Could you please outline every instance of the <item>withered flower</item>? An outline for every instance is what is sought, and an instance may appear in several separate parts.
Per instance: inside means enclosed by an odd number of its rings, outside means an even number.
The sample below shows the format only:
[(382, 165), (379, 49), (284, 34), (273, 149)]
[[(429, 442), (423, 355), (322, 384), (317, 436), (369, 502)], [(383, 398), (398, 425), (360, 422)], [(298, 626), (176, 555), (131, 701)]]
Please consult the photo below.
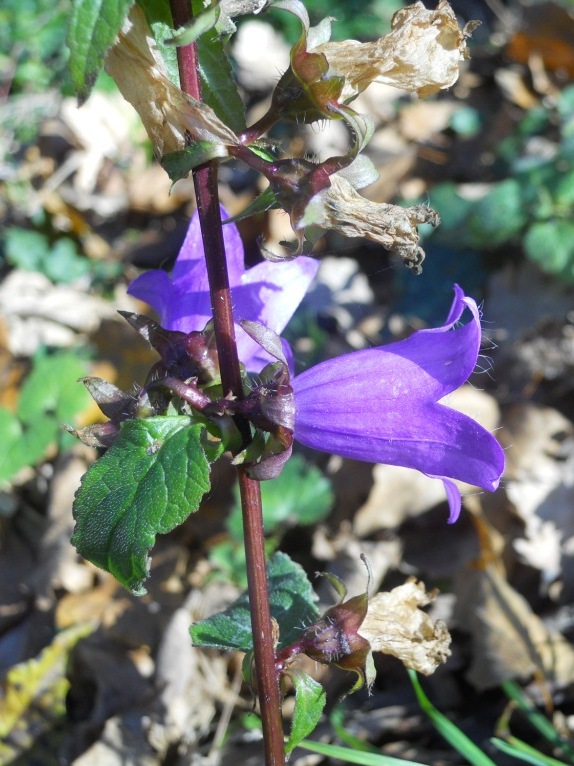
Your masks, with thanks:
[[(446, 625), (440, 621), (434, 622), (422, 609), (436, 598), (436, 591), (427, 593), (423, 584), (412, 580), (387, 592), (379, 593), (369, 599), (368, 592), (346, 600), (346, 587), (337, 576), (324, 574), (340, 596), (340, 602), (326, 611), (324, 615), (306, 628), (298, 640), (278, 653), (276, 664), (277, 671), (289, 675), (294, 656), (303, 654), (322, 664), (331, 664), (357, 674), (357, 680), (351, 691), (359, 689), (366, 683), (369, 690), (375, 678), (375, 671), (372, 653), (378, 651), (395, 656), (407, 667), (426, 675), (432, 674), (450, 655), (450, 636)], [(369, 571), (368, 561), (362, 557)]]
[(448, 0), (441, 0), (435, 10), (427, 9), (421, 1), (397, 11), (392, 18), (392, 32), (377, 40), (363, 43), (351, 40), (339, 42), (327, 42), (313, 49), (314, 54), (323, 54), (329, 63), (328, 76), (344, 76), (344, 84), (341, 94), (343, 102), (348, 103), (373, 82), (379, 82), (427, 97), (453, 85), (459, 77), (459, 64), (469, 56), (466, 40), (478, 22), (470, 22), (461, 30)]
[(337, 231), (348, 237), (364, 237), (376, 242), (396, 253), (415, 274), (420, 273), (425, 254), (420, 245), (419, 224), (428, 223), (434, 227), (439, 224), (439, 217), (435, 211), (424, 205), (405, 207), (384, 203), (376, 203), (368, 200), (357, 192), (350, 182), (340, 175), (336, 174), (330, 178), (331, 184), (311, 199), (297, 225), (301, 229), (315, 226), (322, 229)]
[(368, 641), (372, 651), (393, 655), (403, 662), (405, 666), (425, 675), (431, 675), (440, 664), (444, 663), (450, 655), (450, 635), (445, 624), (440, 621), (434, 622), (422, 608), (433, 602), (436, 597), (436, 592), (427, 593), (423, 584), (414, 580), (410, 581), (387, 592), (381, 592), (372, 597), (369, 601), (367, 613), (359, 629), (359, 635)]
[(299, 17), (303, 27), (302, 37), (292, 49), (290, 66), (278, 83), (273, 95), (272, 110), (279, 112), (281, 117), (309, 122), (323, 118), (338, 119), (331, 107), (348, 104), (373, 82), (384, 83), (426, 97), (453, 85), (459, 76), (459, 66), (468, 56), (466, 40), (478, 22), (470, 22), (464, 29), (460, 29), (455, 15), (447, 0), (441, 0), (435, 10), (428, 10), (421, 1), (397, 11), (393, 17), (391, 32), (376, 41), (363, 43), (356, 41), (331, 42), (329, 19), (314, 27), (310, 27), (306, 13), (301, 12), (295, 4), (289, 8)]
[(170, 80), (141, 6), (135, 4), (128, 15), (115, 44), (108, 52), (105, 67), (107, 72), (115, 81), (124, 98), (136, 109), (152, 142), (156, 155), (160, 157), (167, 153), (184, 150), (186, 132), (195, 140), (213, 143), (213, 156), (227, 156), (226, 146), (239, 144), (236, 134), (221, 121), (209, 106), (186, 95)]

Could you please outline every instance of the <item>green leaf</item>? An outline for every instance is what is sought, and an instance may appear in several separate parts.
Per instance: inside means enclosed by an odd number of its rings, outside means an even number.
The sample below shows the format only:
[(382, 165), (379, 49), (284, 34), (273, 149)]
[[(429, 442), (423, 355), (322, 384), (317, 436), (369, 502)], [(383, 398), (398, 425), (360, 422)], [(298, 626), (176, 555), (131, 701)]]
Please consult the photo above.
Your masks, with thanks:
[(522, 186), (516, 179), (508, 179), (497, 184), (483, 197), (472, 205), (472, 211), (468, 219), (469, 243), (471, 247), (486, 248), (490, 249), (502, 245), (517, 236), (527, 223), (527, 215), (522, 194)]
[(328, 757), (363, 766), (426, 766), (417, 762), (394, 758), (386, 755), (358, 751), (341, 746), (307, 740), (303, 740), (298, 744), (301, 748), (324, 755)]
[(171, 45), (182, 46), (190, 44), (194, 42), (203, 34), (214, 28), (219, 18), (221, 10), (218, 6), (212, 6), (192, 19), (189, 24), (176, 30), (171, 38), (165, 40), (166, 44)]
[(295, 690), (295, 707), (291, 724), (291, 731), (284, 750), (288, 755), (303, 739), (313, 731), (318, 723), (326, 703), (326, 694), (323, 686), (307, 674), (299, 670), (290, 674)]
[(243, 211), (225, 220), (224, 224), (234, 223), (247, 218), (251, 216), (266, 212), (271, 209), (280, 207), (276, 194), (268, 186), (264, 191), (259, 194)]
[(523, 244), (528, 258), (538, 264), (541, 269), (547, 273), (553, 274), (568, 283), (574, 282), (574, 222), (558, 219), (533, 224), (526, 233)]
[(449, 182), (436, 185), (430, 193), (429, 205), (438, 212), (441, 219), (441, 225), (433, 235), (434, 239), (450, 243), (454, 232), (457, 236), (457, 242), (464, 243), (463, 246), (468, 246), (466, 235), (466, 220), (472, 209), (473, 202), (460, 196), (456, 184)]
[(440, 735), (473, 766), (497, 766), (494, 762), (454, 724), (450, 720), (434, 707), (424, 692), (415, 671), (407, 669), (411, 681), (421, 708), (429, 718)]
[(507, 741), (494, 737), (489, 741), (502, 752), (510, 756), (527, 763), (532, 764), (532, 766), (567, 766), (565, 762), (550, 757), (514, 737), (509, 737)]
[(77, 380), (86, 374), (86, 361), (69, 351), (56, 354), (40, 356), (35, 359), (33, 369), (22, 387), (18, 403), (18, 415), (22, 422), (33, 426), (41, 414), (48, 413), (52, 415), (57, 428), (64, 422), (72, 420), (77, 413), (89, 405), (90, 398), (84, 386)]
[[(293, 643), (298, 636), (303, 626), (311, 623), (318, 618), (318, 612), (314, 604), (316, 597), (303, 569), (283, 553), (276, 553), (270, 560), (268, 566), (268, 577), (271, 613), (278, 623), (280, 631), (279, 648)], [(253, 648), (248, 595), (245, 593), (225, 611), (191, 625), (190, 631), (194, 645), (199, 646), (249, 651)]]
[(235, 132), (239, 133), (245, 130), (245, 110), (234, 79), (230, 62), (225, 52), (223, 42), (216, 36), (218, 35), (212, 30), (201, 36), (197, 42), (197, 48), (203, 99), (215, 112), (224, 123)]
[(169, 3), (165, 0), (137, 0), (138, 4), (143, 8), (149, 25), (161, 56), (166, 66), (169, 77), (174, 84), (180, 87), (179, 73), (177, 59), (177, 49), (172, 45), (166, 43), (174, 34), (172, 17)]
[(5, 408), (0, 408), (0, 441), (2, 445), (0, 452), (0, 483), (8, 480), (27, 463), (21, 463), (22, 456), (16, 451), (22, 435), (21, 425), (16, 416)]
[(72, 541), (81, 555), (112, 574), (126, 587), (139, 596), (144, 593), (143, 583), (149, 572), (148, 550), (153, 546), (157, 534), (171, 531), (197, 509), (203, 496), (210, 488), (210, 462), (217, 457), (218, 448), (204, 442), (205, 427), (200, 424), (190, 425), (190, 417), (176, 416), (126, 421), (122, 426), (118, 439), (105, 455), (93, 464), (83, 478), (74, 503), (76, 526)]
[(72, 420), (76, 414), (89, 404), (90, 399), (84, 387), (76, 380), (86, 373), (86, 362), (71, 352), (35, 357), (32, 370), (22, 387), (18, 401), (17, 412), (14, 414), (0, 407), (0, 442), (2, 446), (0, 453), (0, 483), (9, 480), (23, 467), (34, 464), (41, 460), (50, 444), (66, 439), (61, 427), (63, 422)]
[(74, 0), (72, 7), (68, 35), (68, 44), (70, 48), (70, 70), (73, 84), (81, 104), (86, 100), (100, 71), (103, 67), (107, 51), (113, 44), (134, 1), (135, 0)]
[[(294, 455), (287, 461), (280, 476), (275, 479), (261, 483), (261, 491), (265, 532), (273, 535), (281, 525), (312, 525), (323, 519), (332, 507), (334, 500), (334, 494), (329, 481), (318, 468), (306, 462), (302, 455)], [(242, 540), (242, 515), (238, 487), (235, 486), (235, 503), (226, 525), (231, 536), (238, 540)]]
[(7, 230), (5, 236), (5, 252), (7, 260), (11, 265), (24, 270), (43, 272), (43, 264), (47, 257), (49, 252), (49, 245), (46, 237), (38, 232), (14, 227)]
[(505, 693), (520, 709), (525, 715), (531, 725), (551, 743), (554, 748), (558, 748), (574, 763), (574, 748), (560, 734), (553, 725), (551, 721), (538, 710), (533, 702), (515, 682), (508, 680), (501, 684), (502, 688)]
[(55, 283), (62, 283), (66, 284), (86, 275), (91, 272), (91, 264), (89, 260), (79, 255), (75, 243), (67, 237), (63, 237), (56, 242), (52, 248), (46, 260), (44, 271), (45, 275)]
[(191, 171), (198, 166), (218, 157), (227, 157), (228, 154), (224, 145), (208, 141), (196, 141), (183, 150), (169, 153), (165, 155), (161, 158), (161, 164), (168, 174), (173, 183), (188, 176)]

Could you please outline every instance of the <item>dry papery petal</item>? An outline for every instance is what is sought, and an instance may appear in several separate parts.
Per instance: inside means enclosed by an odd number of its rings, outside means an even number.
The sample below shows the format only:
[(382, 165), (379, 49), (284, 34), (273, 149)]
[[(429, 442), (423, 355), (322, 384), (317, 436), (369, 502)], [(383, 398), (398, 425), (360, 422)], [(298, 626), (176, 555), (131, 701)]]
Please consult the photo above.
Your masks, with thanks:
[(370, 642), (372, 651), (378, 651), (395, 656), (407, 666), (425, 675), (431, 675), (438, 666), (446, 661), (451, 653), (449, 648), (451, 639), (446, 625), (438, 620), (435, 624), (421, 608), (432, 602), (437, 594), (426, 592), (423, 583), (410, 581), (387, 592), (382, 592), (369, 599), (367, 614), (358, 632)]
[(397, 11), (393, 16), (391, 32), (378, 40), (365, 43), (355, 41), (329, 42), (315, 48), (313, 52), (326, 55), (330, 67), (328, 75), (345, 75), (345, 84), (341, 98), (345, 102), (352, 100), (372, 82), (384, 83), (426, 97), (455, 84), (459, 74), (459, 65), (469, 55), (465, 40), (475, 27), (477, 22), (470, 22), (461, 31), (454, 13), (447, 0), (441, 0), (436, 10), (428, 10), (421, 1)]
[[(153, 144), (156, 155), (160, 157), (167, 153), (184, 149), (186, 130), (195, 139), (230, 145), (239, 144), (236, 136), (216, 115), (210, 107), (187, 96), (171, 81), (147, 23), (144, 11), (136, 3), (130, 12), (114, 45), (107, 54), (106, 71), (115, 81), (124, 98), (136, 109)], [(222, 156), (226, 152), (222, 146)]]
[(325, 191), (324, 222), (320, 224), (323, 228), (336, 230), (348, 237), (364, 237), (379, 243), (384, 247), (397, 253), (408, 267), (418, 272), (425, 255), (420, 246), (420, 239), (417, 226), (423, 223), (429, 223), (434, 226), (438, 225), (439, 218), (435, 211), (423, 205), (408, 207), (402, 207), (386, 203), (376, 203), (368, 200), (360, 195), (347, 180), (336, 174), (331, 179), (331, 187)]

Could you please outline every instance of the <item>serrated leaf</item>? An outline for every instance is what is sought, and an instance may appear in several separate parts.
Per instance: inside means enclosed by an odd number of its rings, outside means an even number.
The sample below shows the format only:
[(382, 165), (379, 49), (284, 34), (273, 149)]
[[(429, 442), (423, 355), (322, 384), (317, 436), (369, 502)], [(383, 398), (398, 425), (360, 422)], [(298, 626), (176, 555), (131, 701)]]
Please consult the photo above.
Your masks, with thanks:
[(99, 73), (103, 68), (106, 53), (113, 44), (132, 5), (135, 0), (74, 0), (72, 7), (68, 35), (68, 43), (70, 50), (70, 70), (73, 84), (81, 104), (86, 100)]
[(75, 530), (72, 541), (81, 555), (112, 574), (126, 587), (138, 595), (145, 593), (143, 583), (149, 572), (149, 550), (153, 545), (157, 534), (171, 531), (197, 509), (203, 496), (210, 488), (210, 462), (218, 456), (219, 447), (204, 444), (204, 425), (190, 423), (190, 418), (185, 416), (170, 417), (155, 417), (144, 420), (130, 420), (123, 423), (117, 440), (104, 456), (94, 463), (83, 478), (74, 503)]
[(228, 153), (224, 145), (208, 141), (196, 141), (183, 150), (169, 153), (165, 155), (161, 158), (161, 164), (168, 174), (173, 183), (188, 176), (191, 171), (198, 166), (216, 158), (227, 157)]
[(231, 65), (225, 52), (224, 45), (215, 32), (211, 30), (200, 37), (197, 42), (197, 49), (203, 99), (215, 112), (218, 117), (232, 130), (236, 133), (241, 133), (245, 128), (245, 109), (237, 88), (233, 75)]
[(292, 720), (290, 735), (285, 747), (286, 754), (290, 753), (300, 742), (314, 730), (319, 721), (326, 702), (326, 694), (323, 686), (301, 670), (290, 675), (295, 689), (295, 707)]
[[(279, 625), (279, 648), (293, 643), (301, 631), (302, 626), (310, 624), (318, 618), (318, 612), (314, 604), (316, 597), (302, 567), (294, 562), (285, 553), (276, 553), (270, 560), (268, 566), (268, 577), (271, 613)], [(246, 592), (226, 610), (207, 619), (198, 622), (191, 626), (190, 631), (194, 645), (199, 646), (249, 651), (253, 648), (248, 594)]]

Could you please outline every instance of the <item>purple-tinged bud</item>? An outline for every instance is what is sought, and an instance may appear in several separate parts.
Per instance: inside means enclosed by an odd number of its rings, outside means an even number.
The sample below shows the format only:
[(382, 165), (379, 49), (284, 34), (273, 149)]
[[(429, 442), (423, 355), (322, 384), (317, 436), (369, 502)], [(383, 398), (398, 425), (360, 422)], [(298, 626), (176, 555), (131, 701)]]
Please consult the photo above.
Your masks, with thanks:
[(325, 575), (341, 597), (341, 601), (326, 611), (324, 615), (305, 629), (297, 641), (282, 650), (277, 656), (276, 667), (279, 672), (288, 672), (293, 657), (298, 654), (303, 654), (322, 664), (332, 664), (342, 669), (356, 673), (357, 680), (351, 691), (361, 688), (366, 683), (370, 687), (374, 679), (374, 671), (370, 642), (358, 632), (367, 614), (368, 608), (368, 592), (345, 600), (346, 588), (343, 582), (334, 575), (326, 573)]

